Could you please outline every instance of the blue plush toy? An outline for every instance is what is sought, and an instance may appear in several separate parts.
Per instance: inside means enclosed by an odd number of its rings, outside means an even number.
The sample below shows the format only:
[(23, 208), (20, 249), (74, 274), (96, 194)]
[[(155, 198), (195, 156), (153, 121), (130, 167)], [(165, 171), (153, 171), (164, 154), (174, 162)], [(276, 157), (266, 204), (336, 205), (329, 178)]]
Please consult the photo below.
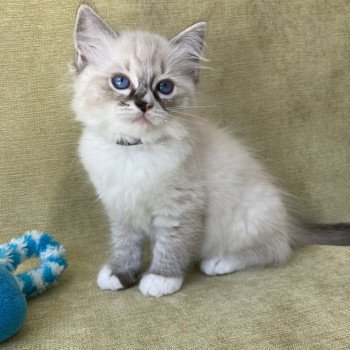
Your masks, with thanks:
[[(5, 340), (12, 336), (21, 326), (26, 318), (27, 310), (27, 306), (25, 297), (30, 297), (42, 292), (49, 286), (55, 283), (58, 277), (67, 266), (65, 255), (65, 251), (62, 245), (53, 239), (50, 235), (36, 231), (26, 232), (22, 237), (11, 240), (8, 244), (0, 245), (0, 342)], [(41, 263), (40, 267), (29, 272), (16, 275), (12, 274), (20, 263), (27, 259), (34, 257), (38, 257)]]

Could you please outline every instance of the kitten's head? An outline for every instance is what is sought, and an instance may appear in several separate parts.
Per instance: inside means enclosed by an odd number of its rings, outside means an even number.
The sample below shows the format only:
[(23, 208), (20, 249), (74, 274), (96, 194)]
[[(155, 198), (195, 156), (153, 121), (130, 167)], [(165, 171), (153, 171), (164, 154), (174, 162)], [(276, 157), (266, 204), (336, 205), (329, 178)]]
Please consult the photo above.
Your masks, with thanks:
[(168, 40), (157, 35), (146, 32), (127, 32), (117, 33), (88, 6), (82, 4), (78, 11), (75, 30), (75, 60), (72, 66), (74, 73), (74, 91), (73, 108), (79, 120), (87, 127), (93, 128), (112, 141), (121, 137), (138, 138), (151, 142), (176, 131), (184, 114), (179, 115), (176, 111), (181, 111), (192, 103), (194, 96), (195, 86), (197, 81), (206, 28), (206, 23), (200, 22), (187, 29), (172, 39)]

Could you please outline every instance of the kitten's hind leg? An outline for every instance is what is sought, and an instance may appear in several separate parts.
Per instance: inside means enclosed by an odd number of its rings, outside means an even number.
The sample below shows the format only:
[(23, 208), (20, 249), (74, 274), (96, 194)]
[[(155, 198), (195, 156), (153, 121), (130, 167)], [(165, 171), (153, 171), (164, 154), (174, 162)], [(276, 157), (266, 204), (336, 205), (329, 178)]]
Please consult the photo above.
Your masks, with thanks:
[(212, 255), (208, 257), (204, 257), (200, 264), (201, 271), (210, 276), (226, 274), (245, 269), (246, 268), (254, 266), (258, 266), (263, 267), (272, 264), (283, 264), (289, 256), (291, 252), (291, 248), (288, 241), (280, 240), (269, 244), (261, 245), (250, 248), (246, 248), (243, 250), (236, 253)]
[(201, 271), (208, 275), (212, 276), (215, 275), (219, 275), (231, 273), (245, 268), (245, 264), (237, 259), (231, 256), (220, 256), (216, 257), (206, 258), (202, 260), (200, 265)]

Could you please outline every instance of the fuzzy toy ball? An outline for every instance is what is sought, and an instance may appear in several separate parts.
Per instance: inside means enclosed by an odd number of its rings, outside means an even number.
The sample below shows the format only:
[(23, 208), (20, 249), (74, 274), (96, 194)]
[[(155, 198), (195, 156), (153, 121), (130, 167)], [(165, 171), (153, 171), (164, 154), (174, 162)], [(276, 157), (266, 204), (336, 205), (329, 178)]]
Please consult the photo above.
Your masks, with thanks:
[[(56, 282), (58, 277), (67, 266), (65, 255), (65, 251), (62, 245), (53, 239), (50, 235), (36, 231), (26, 232), (22, 237), (11, 240), (8, 244), (0, 245), (0, 342), (6, 340), (19, 330), (26, 318), (27, 310), (26, 297), (34, 296), (44, 291), (49, 286)], [(38, 257), (41, 264), (39, 268), (33, 270), (28, 272), (15, 275), (13, 273), (19, 264), (32, 257)]]

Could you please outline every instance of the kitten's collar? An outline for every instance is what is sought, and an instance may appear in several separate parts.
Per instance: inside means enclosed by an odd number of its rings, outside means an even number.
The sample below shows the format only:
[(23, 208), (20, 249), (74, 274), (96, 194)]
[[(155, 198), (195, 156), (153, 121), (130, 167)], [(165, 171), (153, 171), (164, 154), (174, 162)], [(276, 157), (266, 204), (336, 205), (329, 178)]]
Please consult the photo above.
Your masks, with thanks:
[[(118, 138), (114, 143), (120, 146), (133, 146), (140, 145), (144, 144), (141, 139), (125, 138)], [(159, 144), (165, 142), (169, 140), (169, 137), (165, 136), (162, 137), (154, 142), (154, 144)]]
[(143, 144), (143, 142), (139, 139), (130, 139), (120, 138), (115, 141), (116, 144), (122, 146), (131, 146)]

